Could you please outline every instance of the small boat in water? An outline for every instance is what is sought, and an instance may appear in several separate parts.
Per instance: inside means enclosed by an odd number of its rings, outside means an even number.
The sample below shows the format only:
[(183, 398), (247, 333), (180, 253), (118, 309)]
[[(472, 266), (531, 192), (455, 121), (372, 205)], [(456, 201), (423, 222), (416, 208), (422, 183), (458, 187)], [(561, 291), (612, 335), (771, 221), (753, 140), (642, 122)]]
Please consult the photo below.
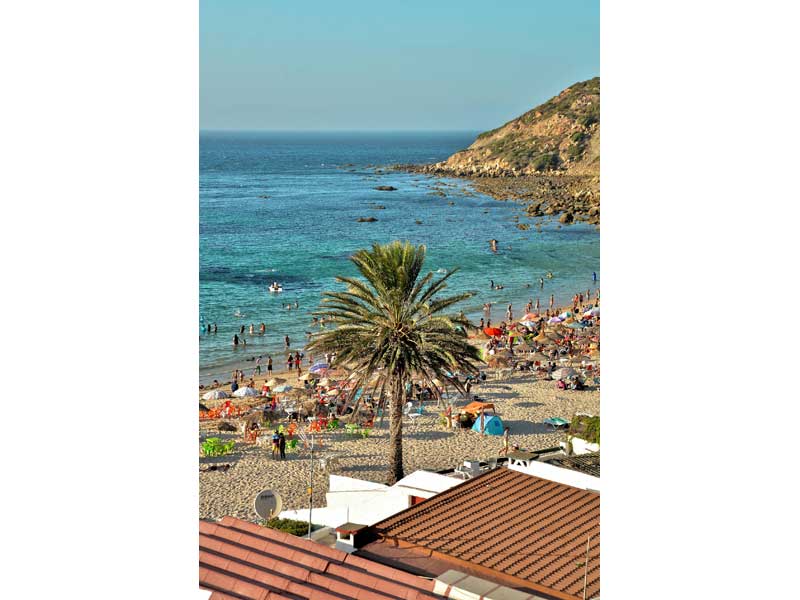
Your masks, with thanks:
[(282, 285), (277, 282), (273, 282), (269, 287), (269, 291), (272, 292), (283, 292), (283, 288)]

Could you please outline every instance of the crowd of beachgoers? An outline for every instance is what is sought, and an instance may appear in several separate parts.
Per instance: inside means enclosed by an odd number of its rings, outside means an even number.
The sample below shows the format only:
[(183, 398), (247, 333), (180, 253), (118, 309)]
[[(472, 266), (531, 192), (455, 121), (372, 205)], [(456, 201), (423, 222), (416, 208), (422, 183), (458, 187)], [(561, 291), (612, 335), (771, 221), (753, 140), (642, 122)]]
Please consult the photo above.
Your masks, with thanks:
[[(217, 380), (200, 388), (200, 518), (216, 518), (227, 515), (256, 520), (252, 507), (253, 497), (267, 487), (282, 495), (285, 510), (308, 506), (310, 444), (313, 437), (315, 459), (325, 459), (326, 469), (315, 468), (313, 506), (323, 506), (329, 472), (380, 482), (386, 481), (388, 449), (387, 397), (380, 395), (380, 374), (358, 389), (347, 364), (339, 364), (335, 355), (312, 356), (292, 347), (289, 338), (284, 339), (287, 357), (278, 364), (270, 355), (257, 359), (247, 372), (238, 368), (223, 382)], [(404, 468), (407, 474), (418, 469), (436, 470), (451, 469), (467, 460), (500, 456), (511, 448), (534, 450), (556, 447), (566, 434), (552, 423), (569, 422), (576, 413), (598, 414), (600, 373), (599, 338), (600, 306), (599, 292), (576, 292), (569, 306), (556, 307), (552, 301), (545, 311), (531, 300), (516, 320), (513, 305), (506, 306), (502, 321), (492, 323), (491, 306), (484, 306), (484, 317), (464, 332), (481, 351), (483, 362), (479, 375), (454, 373), (430, 383), (415, 382), (407, 387), (403, 440)], [(485, 409), (468, 414), (476, 402), (494, 406), (485, 413), (501, 416), (505, 431), (502, 437), (471, 428), (477, 417), (482, 425)]]

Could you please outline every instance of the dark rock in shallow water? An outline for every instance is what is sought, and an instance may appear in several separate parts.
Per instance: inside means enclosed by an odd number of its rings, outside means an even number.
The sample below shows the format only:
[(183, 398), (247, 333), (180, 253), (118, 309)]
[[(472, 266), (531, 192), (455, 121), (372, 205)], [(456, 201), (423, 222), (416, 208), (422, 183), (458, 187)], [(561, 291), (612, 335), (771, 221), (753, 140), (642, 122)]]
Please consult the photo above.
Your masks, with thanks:
[(568, 224), (573, 222), (574, 218), (573, 214), (568, 212), (565, 213), (563, 213), (558, 220), (562, 223)]
[(375, 190), (384, 191), (396, 191), (397, 189), (396, 187), (390, 186), (382, 185), (374, 188)]
[(376, 205), (371, 208), (373, 208), (377, 210), (383, 210), (387, 208), (383, 205)]
[(415, 223), (418, 225), (420, 225), (424, 223), (420, 220), (415, 220)]
[(374, 217), (359, 217), (356, 222), (376, 222), (378, 219)]

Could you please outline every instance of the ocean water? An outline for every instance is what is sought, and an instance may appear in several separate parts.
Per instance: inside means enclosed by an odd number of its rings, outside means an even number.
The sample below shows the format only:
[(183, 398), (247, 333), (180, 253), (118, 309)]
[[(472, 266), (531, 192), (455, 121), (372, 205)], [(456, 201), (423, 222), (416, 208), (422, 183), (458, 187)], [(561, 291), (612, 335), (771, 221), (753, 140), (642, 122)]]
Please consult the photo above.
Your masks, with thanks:
[[(356, 249), (397, 239), (428, 245), (427, 266), (430, 271), (460, 270), (450, 279), (449, 292), (474, 291), (477, 295), (459, 307), (469, 316), (480, 318), (484, 302), (493, 302), (492, 321), (502, 321), (508, 302), (513, 303), (515, 316), (521, 316), (526, 301), (539, 297), (544, 310), (552, 293), (565, 303), (578, 290), (594, 289), (592, 271), (599, 273), (599, 234), (592, 225), (578, 224), (562, 227), (555, 221), (545, 224), (538, 233), (520, 205), (474, 194), (466, 181), (393, 171), (377, 172), (378, 168), (400, 163), (428, 163), (442, 160), (473, 142), (476, 132), (442, 133), (352, 133), (202, 132), (200, 138), (200, 242), (199, 295), (201, 324), (217, 323), (218, 334), (200, 333), (200, 382), (226, 378), (234, 368), (252, 367), (254, 356), (271, 354), (278, 369), (285, 363), (283, 336), (289, 334), (293, 348), (301, 348), (311, 327), (311, 313), (319, 304), (322, 291), (338, 288), (335, 276), (356, 274), (348, 258)], [(245, 324), (247, 347), (233, 348), (232, 337)], [(248, 329), (266, 322), (266, 335), (250, 336)], [(273, 280), (283, 284), (284, 293), (269, 293), (268, 286)], [(553, 275), (540, 290), (538, 279), (550, 271)], [(518, 230), (516, 220), (532, 224), (529, 231)], [(498, 253), (492, 253), (487, 240), (498, 239)], [(374, 186), (393, 185), (398, 191), (376, 191)], [(377, 217), (377, 222), (357, 223), (358, 217)], [(490, 280), (505, 287), (501, 290), (490, 290)], [(436, 190), (444, 191), (445, 197), (432, 194)], [(286, 310), (297, 301), (298, 309)]]

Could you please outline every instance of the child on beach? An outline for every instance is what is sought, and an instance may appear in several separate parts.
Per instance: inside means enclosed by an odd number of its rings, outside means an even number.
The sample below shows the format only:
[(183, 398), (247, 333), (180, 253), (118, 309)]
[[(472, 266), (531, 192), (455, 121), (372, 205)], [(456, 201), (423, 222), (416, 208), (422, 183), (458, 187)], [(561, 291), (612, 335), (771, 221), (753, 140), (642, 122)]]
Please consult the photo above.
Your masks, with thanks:
[(267, 371), (268, 375), (272, 376), (273, 364), (273, 360), (271, 356), (272, 355), (268, 355), (267, 362)]
[(272, 441), (272, 458), (275, 459), (279, 454), (280, 435), (277, 429), (273, 432)]
[(506, 426), (503, 433), (503, 445), (500, 453), (504, 456), (508, 456), (509, 446), (509, 441), (510, 427)]

